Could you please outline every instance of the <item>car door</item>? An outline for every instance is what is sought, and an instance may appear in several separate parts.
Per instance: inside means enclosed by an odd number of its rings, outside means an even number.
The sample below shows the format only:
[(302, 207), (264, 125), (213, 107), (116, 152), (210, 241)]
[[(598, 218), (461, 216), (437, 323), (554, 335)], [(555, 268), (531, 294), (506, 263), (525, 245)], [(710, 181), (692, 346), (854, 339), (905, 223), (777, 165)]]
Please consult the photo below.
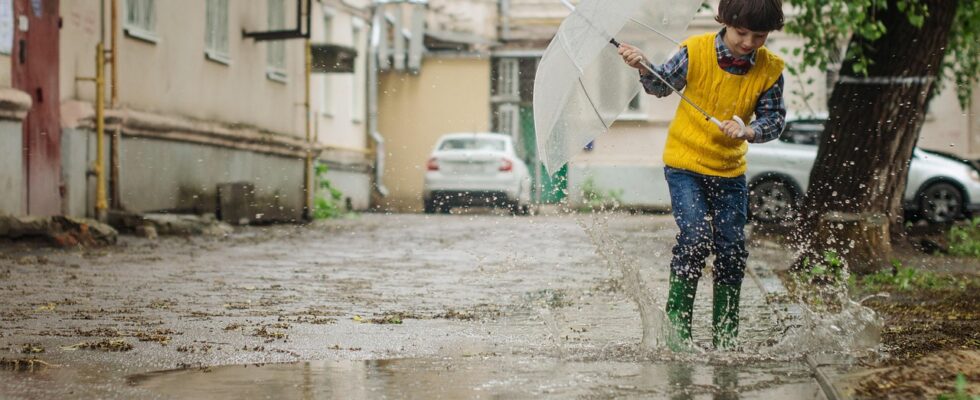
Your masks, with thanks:
[(775, 175), (792, 179), (801, 190), (806, 190), (808, 183), (810, 172), (814, 164), (820, 136), (823, 130), (823, 120), (802, 120), (789, 122), (780, 138), (766, 144), (750, 145), (747, 156), (748, 168), (747, 178), (751, 181), (761, 177)]

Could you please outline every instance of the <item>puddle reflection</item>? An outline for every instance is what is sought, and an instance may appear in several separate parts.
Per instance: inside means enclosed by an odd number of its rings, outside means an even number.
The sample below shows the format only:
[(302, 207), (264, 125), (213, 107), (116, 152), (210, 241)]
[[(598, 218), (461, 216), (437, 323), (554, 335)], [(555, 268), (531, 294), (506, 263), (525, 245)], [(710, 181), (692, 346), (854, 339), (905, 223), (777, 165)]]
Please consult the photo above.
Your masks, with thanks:
[(353, 361), (310, 361), (284, 364), (238, 365), (153, 372), (129, 377), (132, 386), (175, 398), (237, 399), (244, 398), (334, 398), (357, 399), (380, 398), (493, 398), (646, 397), (678, 399), (820, 398), (819, 389), (803, 367), (786, 363), (740, 366), (693, 365), (682, 363), (575, 362), (536, 358), (522, 359), (468, 357), (439, 359), (408, 359)]

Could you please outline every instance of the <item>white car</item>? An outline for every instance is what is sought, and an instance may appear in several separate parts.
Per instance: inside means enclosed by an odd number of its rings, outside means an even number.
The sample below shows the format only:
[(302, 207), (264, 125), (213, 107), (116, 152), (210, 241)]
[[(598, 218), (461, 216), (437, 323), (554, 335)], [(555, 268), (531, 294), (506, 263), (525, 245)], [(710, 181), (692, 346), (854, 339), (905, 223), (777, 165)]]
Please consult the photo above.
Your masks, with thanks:
[(516, 155), (511, 136), (499, 133), (450, 133), (442, 136), (437, 142), (426, 165), (427, 170), (424, 180), (424, 212), (429, 213), (448, 213), (452, 207), (484, 206), (508, 207), (513, 214), (527, 214), (530, 208), (531, 196), (531, 182), (527, 165)]
[[(750, 145), (747, 155), (748, 170), (746, 174), (750, 187), (749, 202), (749, 217), (763, 223), (771, 223), (787, 220), (793, 217), (807, 187), (811, 169), (816, 157), (820, 136), (824, 129), (825, 118), (791, 120), (778, 140), (759, 145)], [(913, 152), (903, 203), (907, 213), (924, 219), (932, 223), (948, 222), (980, 210), (980, 172), (970, 164), (942, 155), (916, 148)]]

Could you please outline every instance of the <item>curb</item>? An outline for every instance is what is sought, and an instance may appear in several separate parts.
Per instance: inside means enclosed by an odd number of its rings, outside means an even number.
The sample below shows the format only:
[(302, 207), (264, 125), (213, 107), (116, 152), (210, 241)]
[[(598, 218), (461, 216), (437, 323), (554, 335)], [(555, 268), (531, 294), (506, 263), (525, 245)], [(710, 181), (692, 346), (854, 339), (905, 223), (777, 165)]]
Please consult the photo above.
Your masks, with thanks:
[[(755, 268), (746, 268), (746, 272), (763, 293), (766, 303), (770, 305), (777, 318), (778, 323), (785, 329), (793, 325), (788, 324), (797, 318), (802, 314), (802, 309), (797, 303), (782, 303), (770, 300), (777, 296), (784, 296), (789, 294), (778, 277), (768, 271), (764, 274), (769, 276), (761, 276)], [(840, 400), (845, 398), (831, 380), (825, 364), (820, 364), (809, 354), (804, 358), (807, 364), (824, 394), (828, 400)]]

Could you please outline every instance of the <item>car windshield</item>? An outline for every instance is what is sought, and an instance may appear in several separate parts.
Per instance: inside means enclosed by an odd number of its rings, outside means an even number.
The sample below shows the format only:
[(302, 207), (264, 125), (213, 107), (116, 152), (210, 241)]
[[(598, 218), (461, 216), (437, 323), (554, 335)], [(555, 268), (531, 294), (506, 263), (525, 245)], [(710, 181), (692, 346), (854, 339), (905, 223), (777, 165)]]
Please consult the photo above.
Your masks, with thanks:
[(453, 138), (444, 140), (438, 150), (488, 150), (501, 152), (505, 150), (505, 141), (499, 139), (477, 138)]
[(824, 129), (824, 121), (799, 121), (789, 123), (780, 138), (781, 141), (788, 143), (810, 145), (818, 145), (820, 136)]

